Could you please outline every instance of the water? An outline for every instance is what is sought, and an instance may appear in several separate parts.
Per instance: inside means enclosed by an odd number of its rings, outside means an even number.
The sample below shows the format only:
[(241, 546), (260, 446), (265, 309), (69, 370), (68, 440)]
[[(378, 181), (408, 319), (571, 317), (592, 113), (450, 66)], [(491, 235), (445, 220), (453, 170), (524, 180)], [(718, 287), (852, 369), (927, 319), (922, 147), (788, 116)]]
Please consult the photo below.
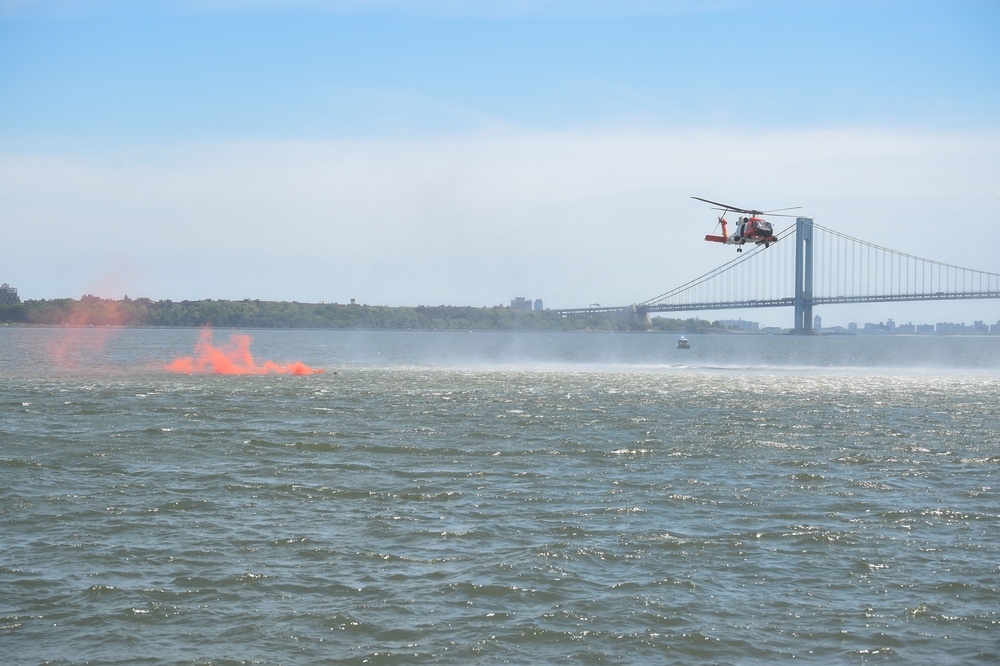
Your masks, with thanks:
[(362, 664), (579, 663), (751, 664), (768, 662), (954, 664), (997, 663), (1000, 645), (1000, 338), (798, 338), (775, 336), (691, 336), (691, 351), (676, 350), (673, 336), (463, 333), (251, 332), (255, 356), (329, 369), (313, 376), (178, 376), (162, 371), (163, 363), (192, 352), (197, 330), (3, 329), (0, 340), (0, 661), (17, 664), (344, 663)]

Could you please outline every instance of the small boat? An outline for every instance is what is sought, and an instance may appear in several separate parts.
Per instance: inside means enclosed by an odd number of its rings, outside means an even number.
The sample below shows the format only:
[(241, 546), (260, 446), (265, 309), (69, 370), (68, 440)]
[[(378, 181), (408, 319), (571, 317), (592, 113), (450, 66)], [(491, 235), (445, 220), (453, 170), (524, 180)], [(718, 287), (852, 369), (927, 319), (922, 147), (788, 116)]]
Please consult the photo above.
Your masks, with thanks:
[(678, 339), (677, 346), (678, 349), (690, 349), (690, 345), (689, 340), (684, 336), (682, 336)]

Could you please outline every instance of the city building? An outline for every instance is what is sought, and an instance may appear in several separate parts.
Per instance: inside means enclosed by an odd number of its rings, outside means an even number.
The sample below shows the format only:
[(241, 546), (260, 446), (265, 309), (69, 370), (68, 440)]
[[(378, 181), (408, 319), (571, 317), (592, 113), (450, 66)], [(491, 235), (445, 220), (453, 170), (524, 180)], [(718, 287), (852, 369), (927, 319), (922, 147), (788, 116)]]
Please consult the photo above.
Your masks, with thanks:
[(941, 322), (937, 322), (935, 329), (937, 333), (953, 334), (958, 333), (968, 333), (975, 332), (974, 326), (969, 326), (963, 323)]
[(760, 331), (760, 326), (759, 322), (749, 321), (738, 319), (736, 320), (721, 320), (717, 323), (725, 327), (742, 331)]
[(512, 299), (510, 303), (510, 308), (513, 310), (531, 310), (531, 302), (523, 297), (517, 297)]
[(3, 283), (0, 287), (0, 304), (15, 304), (20, 303), (16, 287), (10, 287), (8, 283)]
[(517, 297), (510, 301), (510, 307), (512, 310), (529, 311), (539, 311), (543, 310), (543, 303), (541, 299), (536, 299), (533, 301), (530, 299), (522, 297)]
[(995, 324), (989, 324), (982, 320), (976, 320), (971, 326), (964, 323), (940, 322), (933, 324), (915, 324), (911, 322), (904, 324), (898, 324), (891, 318), (879, 323), (867, 322), (862, 325), (854, 322), (849, 323), (846, 329), (837, 326), (822, 329), (820, 320), (817, 315), (814, 319), (814, 330), (828, 333), (835, 332), (846, 332), (851, 334), (874, 335), (910, 335), (914, 334), (921, 335), (937, 334), (941, 335), (982, 334), (1000, 334), (1000, 320)]

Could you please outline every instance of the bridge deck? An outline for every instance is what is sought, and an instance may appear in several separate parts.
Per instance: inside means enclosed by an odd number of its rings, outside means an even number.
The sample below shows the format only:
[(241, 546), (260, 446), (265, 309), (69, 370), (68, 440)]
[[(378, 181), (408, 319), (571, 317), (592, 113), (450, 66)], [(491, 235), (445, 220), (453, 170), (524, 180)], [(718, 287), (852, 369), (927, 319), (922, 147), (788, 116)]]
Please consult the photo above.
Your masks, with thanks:
[(753, 248), (704, 275), (652, 299), (628, 306), (574, 308), (554, 310), (566, 316), (607, 314), (644, 316), (649, 313), (788, 307), (795, 307), (795, 329), (811, 330), (813, 306), (834, 304), (991, 299), (1000, 298), (1000, 275), (932, 261), (871, 244), (814, 224), (810, 218), (798, 218), (795, 225), (778, 234), (785, 242), (773, 244), (771, 248)]

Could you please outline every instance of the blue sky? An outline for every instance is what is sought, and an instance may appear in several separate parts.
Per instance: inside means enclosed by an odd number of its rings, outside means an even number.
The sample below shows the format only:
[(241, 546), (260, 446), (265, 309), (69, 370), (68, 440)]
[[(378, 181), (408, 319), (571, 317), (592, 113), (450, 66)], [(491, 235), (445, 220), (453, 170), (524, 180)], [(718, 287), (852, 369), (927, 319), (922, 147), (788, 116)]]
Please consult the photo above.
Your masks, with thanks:
[[(128, 2), (0, 0), (0, 213), (11, 248), (0, 276), (28, 298), (141, 295), (156, 299), (241, 298), (386, 304), (494, 305), (518, 296), (543, 299), (548, 307), (633, 303), (655, 296), (724, 262), (733, 250), (701, 241), (715, 223), (712, 212), (689, 198), (692, 194), (758, 209), (798, 205), (824, 225), (907, 253), (999, 273), (995, 249), (977, 240), (995, 224), (1000, 194), (1000, 3), (992, 1), (774, 1), (428, 0)], [(1000, 319), (1000, 303), (978, 301), (934, 306), (940, 320)], [(900, 304), (871, 314), (842, 306), (820, 313), (831, 323), (856, 318), (907, 320), (928, 310)], [(749, 317), (786, 325), (791, 313), (747, 313)]]

